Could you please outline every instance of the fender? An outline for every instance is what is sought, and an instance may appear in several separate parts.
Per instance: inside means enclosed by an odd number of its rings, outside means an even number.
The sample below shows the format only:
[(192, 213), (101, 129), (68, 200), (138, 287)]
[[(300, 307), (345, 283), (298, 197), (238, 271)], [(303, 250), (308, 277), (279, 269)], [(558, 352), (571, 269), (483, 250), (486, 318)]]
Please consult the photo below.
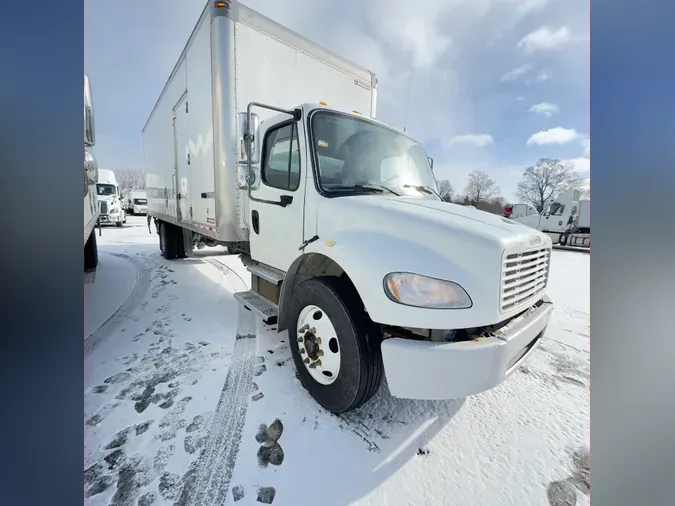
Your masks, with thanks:
[[(493, 319), (495, 323), (500, 320), (496, 313), (499, 286), (485, 286), (483, 280), (494, 280), (494, 273), (483, 271), (480, 279), (470, 273), (469, 266), (463, 267), (453, 260), (471, 258), (474, 273), (476, 264), (482, 261), (473, 254), (458, 254), (454, 250), (453, 259), (437, 250), (390, 234), (363, 230), (350, 230), (322, 234), (319, 239), (306, 247), (304, 254), (297, 258), (287, 272), (280, 294), (280, 306), (279, 331), (286, 329), (292, 323), (288, 321), (288, 308), (296, 287), (303, 281), (317, 275), (327, 257), (344, 271), (356, 288), (370, 317), (374, 322), (396, 326), (422, 328), (469, 328), (483, 325)], [(411, 272), (460, 284), (472, 298), (473, 306), (467, 309), (427, 309), (410, 307), (391, 301), (384, 291), (384, 277), (391, 272)], [(486, 308), (493, 310), (486, 313)]]

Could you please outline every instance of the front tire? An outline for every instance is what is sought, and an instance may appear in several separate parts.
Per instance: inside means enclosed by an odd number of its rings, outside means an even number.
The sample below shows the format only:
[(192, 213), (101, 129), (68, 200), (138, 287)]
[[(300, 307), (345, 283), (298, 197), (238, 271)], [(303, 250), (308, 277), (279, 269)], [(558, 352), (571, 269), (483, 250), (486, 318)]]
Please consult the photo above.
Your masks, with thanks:
[(354, 409), (366, 402), (377, 392), (383, 378), (383, 367), (380, 350), (381, 334), (367, 316), (361, 305), (358, 295), (348, 283), (336, 277), (325, 277), (305, 281), (295, 290), (291, 321), (295, 323), (289, 330), (290, 345), (294, 362), (302, 385), (321, 406), (334, 413), (343, 413)]

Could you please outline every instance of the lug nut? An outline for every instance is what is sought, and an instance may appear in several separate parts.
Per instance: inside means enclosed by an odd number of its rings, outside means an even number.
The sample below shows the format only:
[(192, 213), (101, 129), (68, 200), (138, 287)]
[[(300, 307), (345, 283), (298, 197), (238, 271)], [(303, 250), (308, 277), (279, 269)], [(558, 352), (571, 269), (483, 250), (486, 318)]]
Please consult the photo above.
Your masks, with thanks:
[(316, 328), (312, 327), (310, 330), (310, 331), (312, 334), (316, 334), (317, 330), (316, 332)]
[(318, 344), (321, 344), (322, 343), (322, 339), (318, 337), (317, 338), (316, 340)]
[(310, 361), (309, 358), (307, 358), (303, 360), (303, 363), (308, 364), (309, 364)]
[(322, 364), (321, 360), (317, 360), (314, 364), (315, 367), (320, 367)]
[(304, 355), (306, 352), (305, 348), (301, 348), (300, 351), (300, 353)]
[(319, 350), (317, 354), (320, 357), (324, 356), (324, 354), (323, 350)]
[(310, 370), (311, 369), (312, 369), (316, 368), (317, 364), (317, 362), (314, 362), (309, 365)]
[(304, 340), (304, 338), (303, 337), (299, 337), (297, 340), (298, 343), (302, 343)]

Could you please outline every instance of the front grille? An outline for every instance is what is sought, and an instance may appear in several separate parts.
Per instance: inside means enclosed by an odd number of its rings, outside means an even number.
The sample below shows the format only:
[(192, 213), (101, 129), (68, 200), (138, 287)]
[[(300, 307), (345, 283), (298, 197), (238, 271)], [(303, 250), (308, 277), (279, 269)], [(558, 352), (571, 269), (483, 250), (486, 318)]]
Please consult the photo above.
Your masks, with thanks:
[(100, 213), (106, 215), (104, 214), (108, 214), (108, 203), (105, 201), (101, 201), (99, 202), (100, 206)]
[(535, 297), (544, 291), (547, 285), (551, 248), (538, 248), (521, 251), (507, 251), (502, 266), (500, 303), (502, 312), (512, 310), (531, 301)]

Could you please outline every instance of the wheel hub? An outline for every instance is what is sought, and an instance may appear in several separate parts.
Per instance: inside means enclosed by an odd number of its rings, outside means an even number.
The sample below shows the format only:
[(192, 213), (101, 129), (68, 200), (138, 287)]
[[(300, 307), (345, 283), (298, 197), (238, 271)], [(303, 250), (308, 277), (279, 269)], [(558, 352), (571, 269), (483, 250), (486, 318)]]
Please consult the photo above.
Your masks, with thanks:
[[(297, 338), (298, 349), (302, 362), (314, 380), (323, 385), (330, 385), (338, 375), (340, 366), (340, 355), (337, 347), (336, 332), (330, 320), (321, 309), (316, 306), (306, 306), (298, 317)], [(329, 344), (334, 340), (333, 350)]]
[(310, 331), (305, 333), (304, 338), (304, 343), (306, 352), (308, 357), (313, 361), (319, 358), (320, 345), (319, 345), (317, 336)]

